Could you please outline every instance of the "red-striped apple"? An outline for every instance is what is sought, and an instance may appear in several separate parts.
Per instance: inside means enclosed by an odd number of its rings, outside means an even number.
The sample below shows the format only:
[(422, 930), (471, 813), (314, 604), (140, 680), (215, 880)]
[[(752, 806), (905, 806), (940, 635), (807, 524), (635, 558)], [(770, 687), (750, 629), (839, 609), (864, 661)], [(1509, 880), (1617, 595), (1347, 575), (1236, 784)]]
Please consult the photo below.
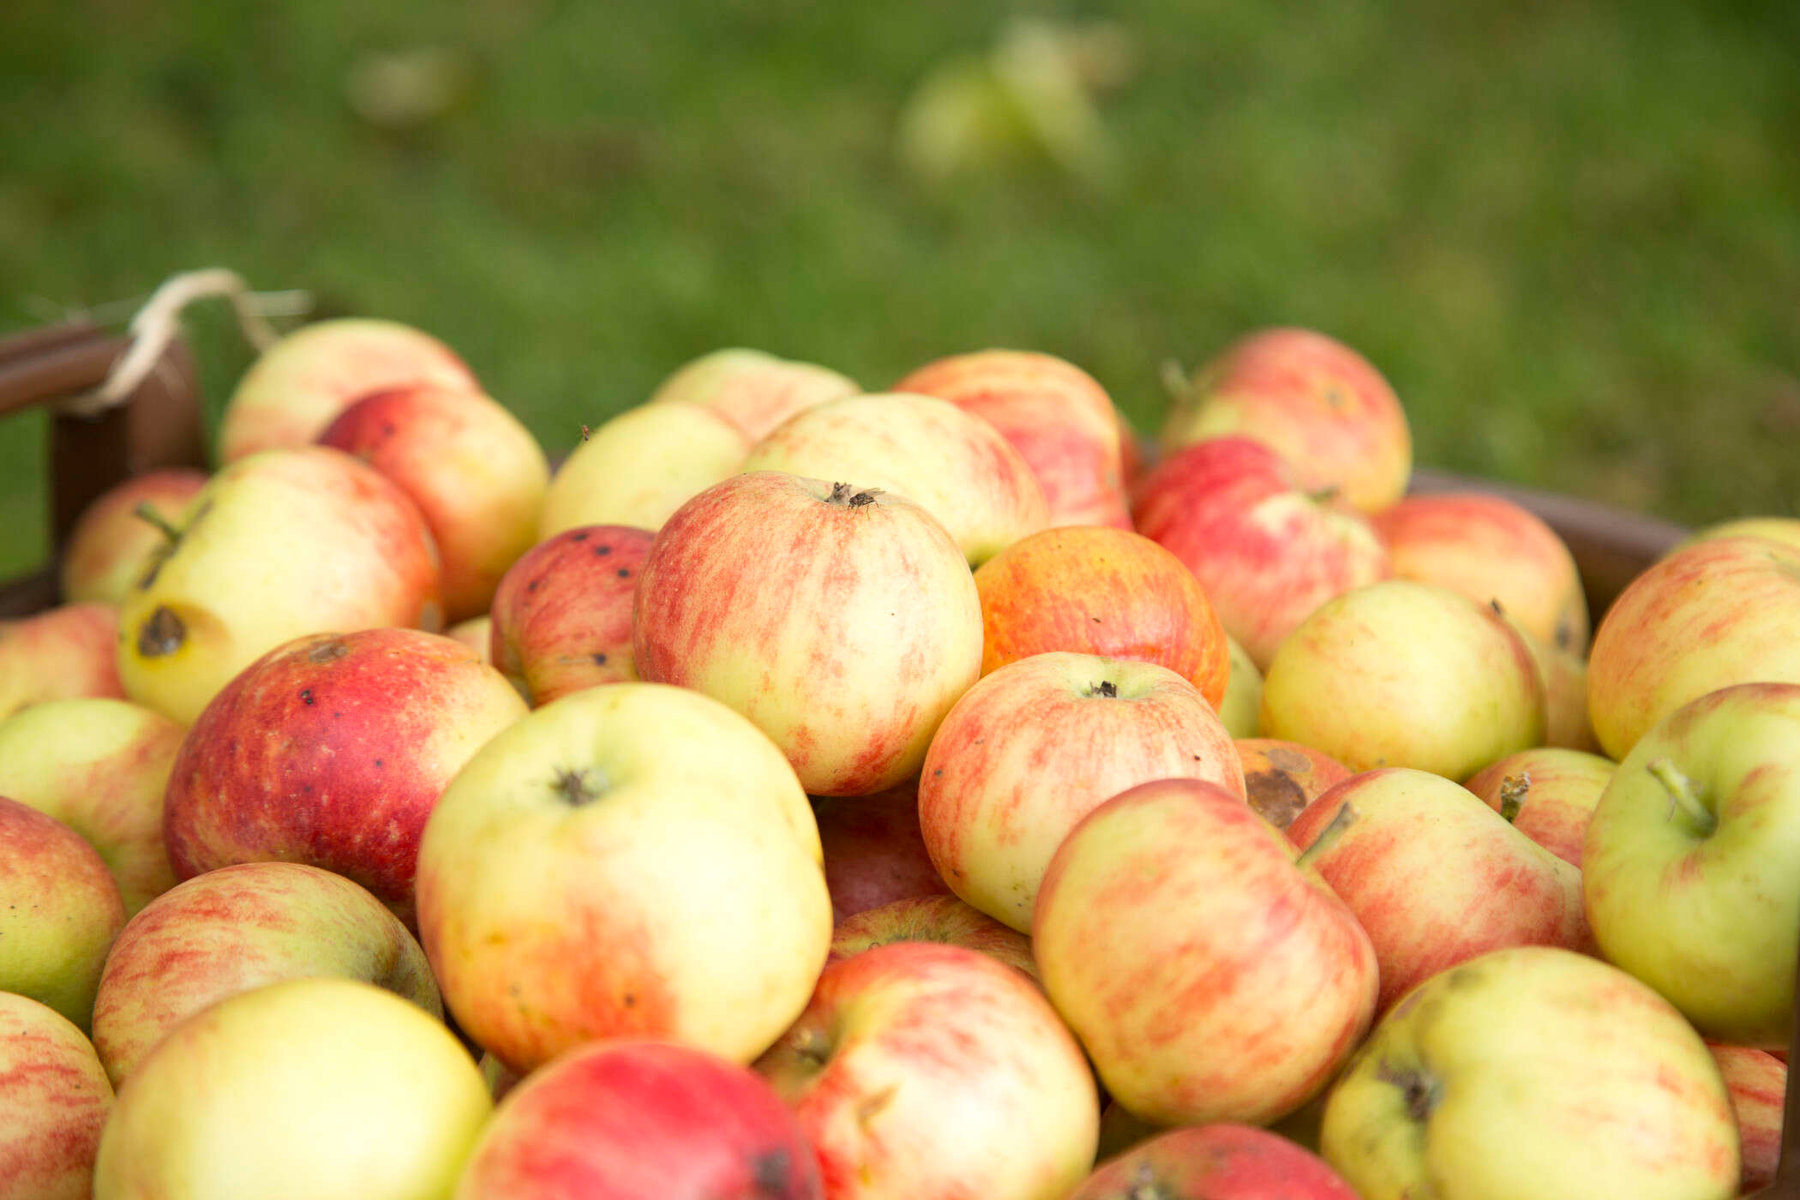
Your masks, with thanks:
[(1037, 970), (1028, 937), (984, 914), (953, 895), (935, 895), (894, 901), (844, 918), (835, 926), (828, 963), (894, 942), (919, 941), (953, 944), (980, 951), (1037, 979)]
[(826, 879), (836, 920), (901, 899), (947, 894), (949, 889), (933, 866), (920, 829), (917, 780), (866, 797), (814, 797), (813, 804), (823, 852)]
[(858, 394), (863, 390), (851, 379), (833, 370), (810, 363), (783, 359), (762, 351), (742, 348), (729, 348), (708, 353), (685, 364), (664, 380), (650, 397), (649, 406), (686, 405), (708, 409), (738, 429), (748, 444), (761, 440), (794, 415), (831, 400)]
[(0, 621), (0, 720), (32, 704), (55, 699), (87, 697), (125, 698), (117, 660), (118, 610), (114, 605), (88, 602), (60, 605), (28, 617)]
[(10, 992), (41, 1001), (84, 1030), (90, 1027), (94, 1001), (106, 955), (127, 918), (117, 884), (92, 846), (66, 825), (19, 802), (0, 796), (0, 965), (0, 993)]
[(1222, 1123), (1161, 1132), (1100, 1166), (1067, 1200), (1357, 1200), (1356, 1194), (1324, 1161), (1281, 1136), (1253, 1126)]
[(24, 996), (0, 991), (0, 1111), (0, 1195), (12, 1200), (90, 1200), (94, 1164), (102, 1131), (115, 1096), (92, 1046), (77, 1026), (50, 1007)]
[(1521, 833), (1579, 869), (1587, 825), (1617, 765), (1599, 755), (1551, 747), (1539, 747), (1504, 756), (1467, 780), (1465, 786), (1514, 825)]

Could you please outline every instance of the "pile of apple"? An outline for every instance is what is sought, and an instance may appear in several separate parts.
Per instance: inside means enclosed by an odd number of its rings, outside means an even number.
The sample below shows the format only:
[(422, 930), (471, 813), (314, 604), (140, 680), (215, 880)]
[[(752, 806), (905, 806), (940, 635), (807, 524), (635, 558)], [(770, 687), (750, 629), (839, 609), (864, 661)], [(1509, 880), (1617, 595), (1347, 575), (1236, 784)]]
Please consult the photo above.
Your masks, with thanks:
[(1637, 578), (1594, 631), (1571, 553), (1530, 511), (1488, 494), (1411, 495), (1408, 422), (1383, 376), (1341, 342), (1292, 328), (1249, 335), (1179, 384), (1159, 437), (1140, 440), (1085, 371), (1047, 354), (987, 350), (933, 361), (877, 394), (826, 368), (730, 349), (683, 366), (646, 402), (590, 430), (554, 473), (531, 435), (442, 343), (396, 323), (345, 319), (304, 327), (257, 360), (226, 407), (217, 472), (143, 475), (86, 513), (62, 564), (66, 604), (0, 631), (0, 1198), (627, 1198), (1713, 1200), (1766, 1184), (1775, 1169), (1800, 935), (1800, 520), (1767, 518), (1702, 532)]

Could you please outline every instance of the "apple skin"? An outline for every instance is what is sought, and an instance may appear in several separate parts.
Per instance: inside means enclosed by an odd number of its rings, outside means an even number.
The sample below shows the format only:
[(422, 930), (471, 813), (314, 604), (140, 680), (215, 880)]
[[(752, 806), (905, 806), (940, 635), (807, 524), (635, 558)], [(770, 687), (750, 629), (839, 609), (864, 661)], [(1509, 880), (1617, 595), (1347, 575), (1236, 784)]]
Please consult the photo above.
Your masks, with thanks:
[(500, 578), (516, 559), (535, 544), (549, 476), (545, 455), (530, 431), (505, 407), (483, 394), (464, 387), (417, 385), (367, 394), (340, 413), (316, 440), (356, 456), (398, 484), (419, 507), (439, 551), (444, 621), (457, 622), (488, 611)]
[(752, 444), (738, 428), (710, 409), (688, 404), (645, 404), (618, 414), (584, 435), (552, 477), (542, 511), (538, 536), (542, 541), (569, 529), (591, 525), (611, 525), (656, 530), (691, 497), (738, 472)]
[(1552, 646), (1547, 646), (1527, 636), (1526, 640), (1535, 657), (1545, 685), (1545, 728), (1543, 738), (1544, 745), (1598, 754), (1600, 747), (1589, 718), (1588, 697), (1588, 667), (1586, 659)]
[(800, 1012), (827, 954), (832, 925), (817, 828), (794, 770), (770, 740), (740, 715), (699, 693), (659, 684), (626, 682), (576, 692), (533, 711), (491, 739), (457, 775), (431, 815), (420, 850), (416, 888), (421, 940), (459, 1027), (516, 1072), (526, 1073), (582, 1041), (633, 1035), (682, 1041), (744, 1064), (765, 1049)]
[(1222, 625), (1199, 582), (1178, 558), (1150, 539), (1131, 531), (1099, 526), (1069, 526), (1036, 532), (999, 553), (974, 571), (984, 624), (983, 674), (1038, 653), (1061, 651), (1153, 662), (1173, 670), (1194, 684), (1216, 710), (1224, 699), (1230, 668), (1230, 651)]
[(60, 605), (26, 618), (0, 621), (0, 719), (5, 719), (29, 705), (55, 699), (87, 697), (126, 698), (115, 651), (119, 611), (113, 605), (89, 602)]
[(1319, 499), (1304, 490), (1292, 468), (1267, 446), (1247, 438), (1219, 438), (1191, 446), (1164, 459), (1145, 476), (1132, 507), (1135, 529), (1172, 551), (1197, 577), (1228, 633), (1239, 641), (1265, 674), (1281, 642), (1320, 605), (1345, 591), (1392, 576), (1388, 553), (1365, 516), (1336, 501)]
[(1792, 517), (1766, 516), (1741, 518), (1710, 525), (1696, 532), (1677, 548), (1683, 548), (1696, 542), (1727, 537), (1760, 537), (1784, 543), (1800, 550), (1800, 518)]
[(1711, 1043), (1707, 1044), (1727, 1087), (1739, 1130), (1741, 1153), (1740, 1195), (1748, 1196), (1773, 1183), (1780, 1156), (1787, 1074), (1787, 1065), (1770, 1053), (1758, 1049)]
[(1111, 1096), (1146, 1121), (1166, 1126), (1225, 1121), (1265, 1124), (1297, 1109), (1324, 1087), (1370, 1026), (1378, 990), (1376, 949), (1349, 909), (1273, 827), (1234, 794), (1207, 782), (1177, 779), (1148, 783), (1115, 796), (1085, 817), (1059, 846), (1039, 891), (1032, 947), (1046, 992), (1084, 1045)]
[(1748, 683), (1720, 689), (1676, 709), (1640, 738), (1618, 767), (1592, 815), (1583, 847), (1582, 872), (1587, 913), (1603, 956), (1664, 994), (1709, 1039), (1770, 1050), (1788, 1046), (1795, 1000), (1794, 960), (1800, 952), (1800, 683)]
[(160, 896), (125, 925), (106, 960), (94, 1006), (93, 1041), (113, 1085), (121, 1085), (169, 1030), (187, 1017), (231, 995), (289, 979), (323, 977), (359, 979), (392, 991), (441, 1020), (443, 1003), (423, 951), (401, 922), (369, 892), (345, 877), (316, 867), (284, 862), (255, 862), (222, 867), (187, 881)]
[(491, 659), (535, 707), (583, 688), (638, 678), (632, 648), (632, 610), (639, 576), (654, 535), (643, 529), (605, 525), (575, 527), (553, 535), (526, 552), (503, 577), (493, 599)]
[(1295, 466), (1303, 490), (1338, 490), (1352, 506), (1372, 514), (1401, 500), (1411, 476), (1411, 432), (1399, 401), (1385, 378), (1360, 354), (1336, 339), (1304, 328), (1270, 328), (1245, 335), (1195, 371), (1191, 381), (1175, 396), (1158, 438), (1167, 454), (1201, 441), (1224, 436), (1246, 436), (1266, 444)]
[(1088, 1171), (1097, 1141), (1099, 1106), (1094, 1080), (1077, 1044), (1039, 990), (1020, 973), (964, 946), (898, 941), (826, 966), (804, 1012), (755, 1065), (788, 1103), (818, 1154), (827, 1195), (834, 1200), (955, 1200), (1062, 1200)]
[(0, 944), (7, 948), (0, 958), (0, 992), (19, 994), (44, 1003), (84, 1031), (90, 1028), (95, 995), (106, 955), (127, 918), (117, 884), (96, 851), (71, 828), (33, 808), (0, 795)]
[(1227, 634), (1229, 670), (1226, 691), (1218, 706), (1218, 712), (1228, 732), (1237, 740), (1259, 737), (1260, 731), (1260, 710), (1263, 679), (1261, 672), (1242, 645)]
[(1385, 1017), (1332, 1089), (1323, 1119), (1322, 1154), (1364, 1200), (1430, 1196), (1442, 1200), (1596, 1200), (1723, 1200), (1735, 1196), (1739, 1173), (1738, 1140), (1726, 1089), (1704, 1043), (1669, 1004), (1625, 973), (1596, 959), (1548, 946), (1497, 950), (1430, 978)]
[(60, 562), (59, 575), (62, 597), (70, 603), (94, 602), (118, 605), (141, 572), (141, 564), (164, 540), (162, 533), (134, 512), (140, 504), (147, 504), (168, 520), (175, 520), (209, 479), (205, 472), (188, 468), (168, 468), (133, 476), (99, 496), (83, 511), (69, 535)]
[(1351, 776), (1349, 769), (1326, 754), (1295, 742), (1258, 738), (1238, 738), (1235, 743), (1244, 772), (1247, 798), (1252, 809), (1278, 829), (1286, 830), (1303, 810), (1322, 793)]
[(1595, 636), (1588, 669), (1588, 707), (1595, 734), (1607, 756), (1621, 761), (1640, 737), (1667, 714), (1702, 695), (1738, 683), (1757, 681), (1800, 683), (1800, 548), (1763, 538), (1723, 537), (1689, 544), (1670, 553), (1631, 582), (1604, 615)]
[(1356, 1193), (1322, 1160), (1279, 1135), (1252, 1126), (1226, 1123), (1166, 1131), (1103, 1163), (1067, 1200), (1358, 1200)]
[(921, 395), (890, 393), (842, 397), (821, 403), (790, 418), (756, 444), (742, 466), (743, 471), (775, 470), (811, 478), (848, 479), (905, 496), (921, 505), (944, 525), (972, 566), (978, 566), (1017, 541), (1047, 527), (1049, 516), (1043, 491), (1029, 465), (993, 425), (943, 399)]
[(1111, 399), (1097, 381), (1074, 364), (1046, 353), (991, 349), (941, 358), (912, 371), (890, 390), (940, 397), (991, 423), (1022, 456), (1038, 480), (1047, 503), (1050, 526), (1101, 525), (1130, 529), (1131, 521), (1124, 486), (1119, 417)]
[(501, 674), (452, 639), (411, 629), (366, 629), (344, 634), (314, 634), (279, 646), (229, 682), (190, 728), (170, 773), (164, 808), (164, 836), (171, 863), (182, 879), (234, 863), (272, 859), (317, 865), (354, 879), (392, 909), (410, 927), (415, 925), (413, 885), (419, 842), (428, 817), (450, 780), (488, 739), (527, 713), (527, 707)]
[(920, 829), (917, 780), (871, 796), (842, 798), (818, 797), (812, 800), (824, 857), (824, 869), (835, 921), (901, 899), (949, 894), (949, 889), (933, 866)]
[(1500, 614), (1461, 595), (1432, 585), (1396, 580), (1361, 587), (1331, 600), (1307, 618), (1278, 651), (1265, 676), (1260, 725), (1265, 736), (1313, 746), (1355, 771), (1408, 766), (1460, 781), (1503, 755), (1541, 744), (1545, 720), (1545, 686), (1529, 647)]
[[(1295, 819), (1286, 834), (1297, 848), (1310, 851), (1310, 861), (1366, 930), (1380, 963), (1379, 1011), (1385, 1012), (1412, 987), (1458, 963), (1501, 947), (1545, 944), (1586, 952), (1594, 947), (1584, 914), (1580, 871), (1530, 839), (1467, 790), (1439, 776), (1403, 767), (1363, 772), (1326, 791)], [(1346, 805), (1355, 810), (1347, 825), (1326, 833)]]
[(824, 1200), (817, 1161), (795, 1119), (768, 1083), (745, 1067), (692, 1048), (665, 1042), (629, 1039), (582, 1046), (546, 1065), (510, 1091), (479, 1139), (456, 1190), (456, 1200), (677, 1200), (733, 1196), (761, 1200)]
[(954, 702), (979, 678), (982, 650), (981, 602), (965, 559), (936, 518), (904, 497), (774, 472), (735, 475), (684, 504), (658, 534), (642, 567), (634, 610), (633, 652), (642, 679), (697, 689), (748, 717), (787, 754), (807, 792), (817, 795), (868, 795), (917, 776), (933, 733)]
[(448, 1197), (493, 1104), (476, 1063), (446, 1027), (417, 1006), (369, 983), (337, 978), (310, 978), (271, 984), (224, 999), (177, 1025), (142, 1061), (122, 1088), (101, 1139), (94, 1178), (94, 1200), (180, 1195), (187, 1200), (281, 1200), (344, 1196), (373, 1200)]
[(313, 441), (332, 419), (357, 398), (375, 390), (418, 384), (477, 390), (479, 386), (469, 368), (442, 342), (420, 331), (392, 321), (355, 318), (320, 321), (295, 330), (264, 352), (242, 377), (224, 409), (219, 435), (220, 457), (226, 464), (260, 451), (301, 446)]
[(90, 1043), (77, 1026), (48, 1006), (27, 997), (0, 991), (0, 1113), (0, 1195), (10, 1200), (88, 1200), (100, 1137), (114, 1099), (113, 1090)]
[(1466, 780), (1466, 788), (1509, 820), (1516, 829), (1578, 869), (1587, 827), (1599, 799), (1614, 773), (1616, 764), (1598, 755), (1553, 747), (1538, 747), (1506, 756)]
[(491, 615), (484, 614), (458, 623), (444, 630), (444, 635), (464, 646), (479, 656), (481, 661), (489, 665), (496, 665), (491, 653), (493, 636)]
[(1038, 974), (1028, 937), (986, 915), (953, 895), (936, 895), (896, 900), (839, 920), (834, 930), (828, 964), (884, 945), (902, 941), (934, 942), (958, 945), (981, 952), (1036, 979)]
[(227, 682), (263, 654), (297, 637), (327, 630), (392, 626), (437, 629), (441, 624), (437, 551), (419, 509), (394, 482), (349, 455), (326, 446), (265, 451), (236, 461), (217, 473), (182, 516), (178, 536), (153, 555), (120, 608), (117, 629), (118, 670), (129, 698), (189, 725)]
[(0, 793), (43, 812), (71, 827), (94, 847), (117, 881), (128, 916), (176, 883), (163, 841), (163, 806), (168, 775), (186, 731), (168, 717), (125, 701), (103, 697), (40, 702), (0, 722)]
[(1152, 663), (1054, 651), (1020, 659), (986, 676), (960, 699), (939, 728), (926, 757), (919, 792), (919, 818), (924, 841), (939, 875), (967, 903), (1023, 933), (1031, 933), (1032, 911), (1046, 867), (1065, 836), (1089, 812), (1124, 790), (1159, 778), (1208, 780), (1244, 800), (1244, 776), (1234, 744), (1209, 704), (1194, 686), (1172, 670)]
[(816, 364), (784, 359), (753, 349), (729, 348), (715, 351), (688, 362), (661, 383), (648, 401), (649, 406), (682, 405), (699, 406), (717, 415), (739, 431), (747, 446), (761, 440), (793, 416), (828, 401), (859, 394), (862, 390), (851, 378)]

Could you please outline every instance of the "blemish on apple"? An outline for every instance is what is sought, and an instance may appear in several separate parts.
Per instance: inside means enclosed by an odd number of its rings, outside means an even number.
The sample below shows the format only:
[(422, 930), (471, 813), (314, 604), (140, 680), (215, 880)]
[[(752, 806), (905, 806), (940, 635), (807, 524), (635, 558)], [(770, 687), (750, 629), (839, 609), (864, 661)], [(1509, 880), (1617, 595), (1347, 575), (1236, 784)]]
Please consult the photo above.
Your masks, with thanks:
[(138, 652), (146, 658), (162, 657), (175, 653), (186, 643), (186, 626), (173, 611), (164, 606), (158, 606), (142, 624), (137, 641)]

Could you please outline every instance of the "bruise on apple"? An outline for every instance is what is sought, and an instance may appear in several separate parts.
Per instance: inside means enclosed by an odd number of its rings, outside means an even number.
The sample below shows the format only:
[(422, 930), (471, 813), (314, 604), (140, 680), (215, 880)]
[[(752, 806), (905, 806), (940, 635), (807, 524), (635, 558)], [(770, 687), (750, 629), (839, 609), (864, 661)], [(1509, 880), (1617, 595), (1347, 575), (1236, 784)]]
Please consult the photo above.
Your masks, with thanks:
[[(158, 605), (140, 626), (137, 641), (138, 652), (145, 658), (162, 657), (176, 653), (186, 642), (187, 632), (185, 624), (175, 612), (166, 606)], [(154, 565), (146, 579), (146, 585), (154, 576), (156, 569)]]

